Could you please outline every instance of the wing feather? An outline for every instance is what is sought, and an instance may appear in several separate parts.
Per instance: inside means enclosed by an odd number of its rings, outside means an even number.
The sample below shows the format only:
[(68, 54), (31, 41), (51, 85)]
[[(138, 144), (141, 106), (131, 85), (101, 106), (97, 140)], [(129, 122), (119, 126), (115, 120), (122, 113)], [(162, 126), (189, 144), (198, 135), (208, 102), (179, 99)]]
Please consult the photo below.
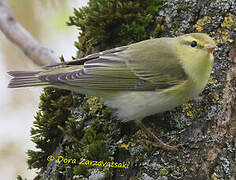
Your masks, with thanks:
[[(170, 51), (171, 46), (167, 48), (162, 46), (160, 40), (152, 41), (148, 40), (140, 43), (133, 44), (129, 46), (120, 47), (87, 56), (76, 61), (67, 62), (54, 67), (47, 66), (49, 72), (53, 68), (64, 66), (68, 67), (65, 72), (52, 74), (44, 73), (39, 76), (39, 79), (44, 82), (59, 83), (86, 88), (110, 90), (140, 90), (145, 91), (162, 90), (181, 83), (187, 79), (187, 76), (181, 64), (173, 51)], [(136, 55), (140, 53), (140, 57)], [(139, 52), (141, 48), (142, 53)], [(148, 59), (145, 57), (151, 57)]]

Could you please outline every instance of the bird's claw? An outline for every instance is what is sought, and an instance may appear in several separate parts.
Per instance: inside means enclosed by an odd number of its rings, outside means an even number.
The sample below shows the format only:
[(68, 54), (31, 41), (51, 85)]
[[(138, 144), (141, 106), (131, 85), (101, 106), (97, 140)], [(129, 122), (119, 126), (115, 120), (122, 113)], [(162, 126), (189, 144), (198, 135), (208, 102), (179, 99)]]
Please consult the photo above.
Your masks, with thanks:
[(177, 151), (178, 149), (179, 148), (183, 146), (183, 144), (173, 145), (169, 145), (169, 142), (167, 143), (162, 142), (161, 140), (157, 142), (158, 141), (153, 142), (145, 139), (143, 141), (147, 144), (149, 144), (155, 147), (161, 148), (169, 151)]

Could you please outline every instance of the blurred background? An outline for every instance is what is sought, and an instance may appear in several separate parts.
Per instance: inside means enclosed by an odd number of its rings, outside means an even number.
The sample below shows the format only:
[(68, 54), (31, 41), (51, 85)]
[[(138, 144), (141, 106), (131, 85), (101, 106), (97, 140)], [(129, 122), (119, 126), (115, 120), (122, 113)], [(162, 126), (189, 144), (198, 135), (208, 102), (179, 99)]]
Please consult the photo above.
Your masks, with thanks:
[[(0, 94), (1, 92), (0, 102), (0, 179), (16, 179), (17, 175), (21, 175), (23, 178), (32, 179), (35, 177), (35, 170), (29, 170), (26, 162), (27, 158), (26, 151), (29, 149), (35, 149), (34, 145), (30, 140), (30, 130), (34, 121), (34, 117), (38, 109), (39, 98), (42, 88), (14, 89), (8, 89), (7, 86), (10, 78), (7, 74), (7, 71), (12, 70), (33, 70), (37, 68), (20, 50), (7, 40), (0, 30)], [(70, 60), (72, 56), (76, 56), (76, 49), (73, 45), (77, 39), (78, 33), (78, 29), (66, 26), (66, 21), (68, 21), (68, 16), (72, 15), (73, 9), (87, 5), (88, 0), (22, 0), (8, 0), (8, 3), (12, 12), (17, 20), (44, 46), (54, 50), (58, 56), (63, 55), (66, 60)]]

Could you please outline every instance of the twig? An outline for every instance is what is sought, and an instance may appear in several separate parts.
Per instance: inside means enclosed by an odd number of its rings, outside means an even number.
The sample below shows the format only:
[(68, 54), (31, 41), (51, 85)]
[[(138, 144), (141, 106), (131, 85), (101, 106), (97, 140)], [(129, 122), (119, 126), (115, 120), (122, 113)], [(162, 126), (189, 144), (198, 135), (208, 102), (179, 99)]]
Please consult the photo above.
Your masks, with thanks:
[(8, 39), (22, 50), (26, 56), (30, 58), (35, 64), (42, 66), (51, 64), (56, 63), (59, 59), (54, 53), (53, 51), (45, 47), (44, 47), (26, 30), (24, 28), (20, 23), (15, 20), (9, 8), (0, 0), (0, 29), (5, 35)]

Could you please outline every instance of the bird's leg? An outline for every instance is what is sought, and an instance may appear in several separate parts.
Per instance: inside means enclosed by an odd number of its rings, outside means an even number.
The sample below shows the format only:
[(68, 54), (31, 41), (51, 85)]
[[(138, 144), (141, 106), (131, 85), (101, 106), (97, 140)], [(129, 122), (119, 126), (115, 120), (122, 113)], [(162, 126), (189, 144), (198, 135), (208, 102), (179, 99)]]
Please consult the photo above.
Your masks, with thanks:
[(149, 130), (144, 126), (140, 120), (137, 120), (136, 123), (142, 130), (143, 132), (154, 140), (154, 142), (147, 140), (143, 140), (148, 144), (150, 144), (156, 147), (162, 148), (166, 150), (170, 150), (173, 151), (179, 150), (177, 149), (183, 145), (181, 144), (177, 144), (179, 145), (173, 146), (169, 145), (169, 143), (165, 143), (156, 136)]

